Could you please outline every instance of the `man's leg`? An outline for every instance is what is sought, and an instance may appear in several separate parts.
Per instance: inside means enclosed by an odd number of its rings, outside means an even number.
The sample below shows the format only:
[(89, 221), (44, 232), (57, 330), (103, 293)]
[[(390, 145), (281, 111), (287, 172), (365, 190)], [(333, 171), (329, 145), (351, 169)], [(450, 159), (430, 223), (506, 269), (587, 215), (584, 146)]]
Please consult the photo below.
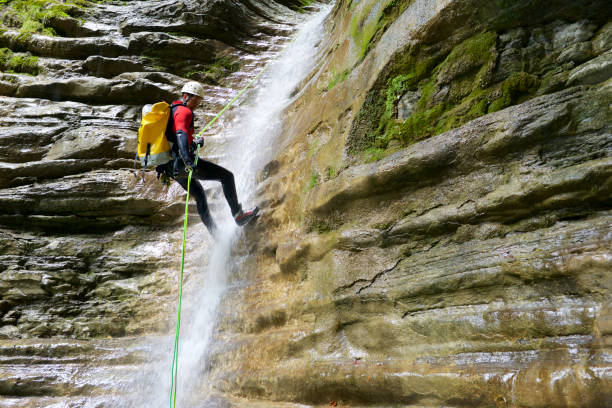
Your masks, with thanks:
[[(198, 212), (202, 221), (213, 236), (215, 235), (217, 229), (216, 225), (211, 216), (207, 203), (206, 196), (204, 190), (201, 185), (196, 179), (192, 179), (190, 187), (190, 195), (194, 197), (196, 201), (197, 205)], [(187, 178), (179, 178), (175, 180), (187, 191)]]
[(226, 169), (214, 163), (199, 158), (198, 161), (197, 166), (194, 170), (194, 176), (199, 179), (204, 180), (212, 180), (221, 182), (225, 197), (230, 207), (233, 217), (241, 211), (241, 206), (238, 201), (233, 173)]

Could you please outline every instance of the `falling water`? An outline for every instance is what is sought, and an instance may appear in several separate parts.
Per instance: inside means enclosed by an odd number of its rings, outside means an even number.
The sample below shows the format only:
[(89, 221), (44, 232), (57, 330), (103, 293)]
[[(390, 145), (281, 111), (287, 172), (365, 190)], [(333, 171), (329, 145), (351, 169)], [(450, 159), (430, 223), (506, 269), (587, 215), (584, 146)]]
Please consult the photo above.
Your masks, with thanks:
[[(233, 110), (232, 120), (222, 124), (223, 137), (228, 140), (226, 153), (218, 163), (234, 172), (239, 198), (245, 207), (252, 205), (256, 185), (255, 176), (274, 155), (282, 124), (283, 111), (295, 96), (292, 92), (313, 68), (313, 64), (317, 60), (318, 46), (324, 31), (322, 25), (330, 9), (329, 5), (307, 19), (296, 33), (295, 37), (268, 67), (265, 73), (246, 96), (239, 106)], [(221, 231), (220, 237), (214, 245), (188, 251), (188, 256), (203, 260), (203, 266), (186, 281), (181, 322), (178, 380), (177, 407), (202, 406), (203, 395), (197, 391), (203, 389), (205, 358), (215, 325), (217, 309), (227, 285), (227, 279), (230, 272), (239, 266), (241, 260), (231, 255), (234, 243), (241, 238), (241, 231), (234, 224), (224, 203), (223, 210), (212, 211)], [(169, 401), (171, 344), (161, 347), (166, 356), (158, 355), (160, 362), (154, 378), (148, 378), (145, 382), (144, 401), (140, 400), (137, 406), (167, 407)], [(167, 367), (162, 364), (167, 361)]]

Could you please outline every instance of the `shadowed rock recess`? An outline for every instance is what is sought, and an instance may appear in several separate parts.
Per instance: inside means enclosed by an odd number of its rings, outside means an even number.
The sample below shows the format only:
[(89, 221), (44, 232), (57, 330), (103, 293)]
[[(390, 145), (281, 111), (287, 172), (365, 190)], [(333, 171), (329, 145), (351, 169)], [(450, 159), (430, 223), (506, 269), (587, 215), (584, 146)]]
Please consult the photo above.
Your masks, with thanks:
[[(337, 0), (325, 23), (322, 59), (301, 85), (285, 114), (277, 157), (259, 173), (257, 197), (264, 214), (233, 252), (247, 256), (223, 300), (206, 370), (209, 406), (236, 407), (402, 407), (609, 407), (612, 403), (612, 17), (607, 0)], [(147, 356), (137, 344), (140, 338), (168, 332), (175, 306), (183, 192), (175, 186), (166, 191), (149, 173), (143, 183), (131, 168), (141, 104), (173, 97), (187, 77), (206, 83), (207, 95), (196, 128), (213, 115), (272, 57), (306, 13), (308, 1), (163, 1), (89, 2), (45, 21), (45, 35), (25, 32), (9, 3), (2, 6), (0, 97), (0, 392), (3, 406), (123, 406), (116, 383), (146, 366)], [(195, 215), (189, 239), (207, 237)], [(212, 156), (226, 154), (219, 139)]]

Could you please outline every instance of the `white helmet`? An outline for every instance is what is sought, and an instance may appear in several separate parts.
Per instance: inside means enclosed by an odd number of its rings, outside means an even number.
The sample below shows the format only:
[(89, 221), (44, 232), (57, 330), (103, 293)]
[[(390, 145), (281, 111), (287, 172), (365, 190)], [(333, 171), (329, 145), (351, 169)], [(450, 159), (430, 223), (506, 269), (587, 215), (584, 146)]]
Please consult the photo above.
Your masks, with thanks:
[(200, 83), (192, 81), (193, 82), (187, 82), (183, 87), (181, 91), (181, 93), (186, 93), (204, 98), (204, 89)]

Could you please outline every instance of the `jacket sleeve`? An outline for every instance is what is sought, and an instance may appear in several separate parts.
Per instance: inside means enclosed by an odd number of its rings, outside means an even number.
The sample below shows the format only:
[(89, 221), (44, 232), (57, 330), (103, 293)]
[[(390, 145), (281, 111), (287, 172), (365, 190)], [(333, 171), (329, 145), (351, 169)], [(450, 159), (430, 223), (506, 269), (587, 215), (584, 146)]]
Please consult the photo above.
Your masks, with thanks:
[(193, 158), (189, 148), (188, 137), (187, 133), (181, 130), (177, 130), (176, 134), (178, 146), (179, 154), (185, 165), (193, 166)]

